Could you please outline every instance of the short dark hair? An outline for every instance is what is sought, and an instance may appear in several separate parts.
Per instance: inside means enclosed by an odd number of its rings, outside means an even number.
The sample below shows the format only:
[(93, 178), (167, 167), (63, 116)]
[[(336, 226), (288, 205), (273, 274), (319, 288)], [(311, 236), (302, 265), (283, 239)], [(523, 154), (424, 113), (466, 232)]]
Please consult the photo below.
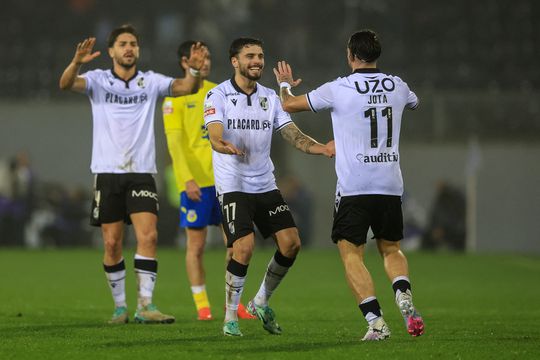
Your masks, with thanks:
[(109, 48), (113, 47), (119, 35), (126, 33), (132, 34), (137, 39), (137, 43), (139, 40), (139, 38), (138, 34), (133, 26), (128, 24), (126, 24), (112, 30), (108, 38), (108, 46)]
[(381, 54), (381, 45), (378, 38), (377, 34), (373, 31), (368, 29), (364, 29), (356, 32), (350, 37), (347, 46), (350, 51), (351, 55), (365, 62), (369, 63), (373, 62), (379, 58)]
[(229, 51), (229, 58), (236, 57), (239, 53), (245, 46), (252, 45), (256, 45), (262, 47), (263, 47), (263, 43), (260, 39), (243, 37), (241, 38), (234, 39), (230, 46)]

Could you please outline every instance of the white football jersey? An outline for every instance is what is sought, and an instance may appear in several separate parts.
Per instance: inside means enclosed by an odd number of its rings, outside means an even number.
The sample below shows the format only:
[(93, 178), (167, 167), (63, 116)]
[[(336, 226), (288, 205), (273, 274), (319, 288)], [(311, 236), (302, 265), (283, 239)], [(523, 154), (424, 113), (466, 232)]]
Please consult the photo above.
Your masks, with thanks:
[(170, 96), (173, 79), (151, 71), (145, 72), (138, 71), (133, 78), (127, 81), (122, 80), (111, 70), (97, 70), (89, 71), (82, 75), (86, 80), (86, 92), (90, 99), (93, 116), (93, 140), (91, 170), (93, 174), (100, 173), (156, 173), (155, 156), (154, 121), (155, 106), (159, 97)]
[(312, 91), (306, 95), (312, 111), (316, 112), (323, 109), (329, 109), (331, 113), (336, 150), (336, 171), (338, 179), (337, 192), (343, 196), (370, 194), (393, 195), (401, 196), (403, 192), (403, 182), (400, 166), (399, 143), (402, 115), (405, 107), (415, 109), (418, 105), (418, 98), (400, 78), (382, 73), (377, 69), (358, 69), (352, 74), (327, 83)]
[(205, 111), (204, 116), (206, 125), (216, 122), (222, 123), (224, 129), (223, 138), (245, 152), (244, 156), (231, 155), (223, 154), (213, 151), (213, 163), (216, 189), (219, 194), (231, 192), (261, 193), (273, 190), (277, 188), (273, 172), (274, 166), (270, 158), (271, 139), (273, 130), (279, 130), (291, 122), (290, 115), (283, 110), (279, 99), (275, 91), (257, 84), (256, 89), (250, 96), (244, 93), (232, 78), (222, 83), (208, 92), (206, 98), (204, 107)]

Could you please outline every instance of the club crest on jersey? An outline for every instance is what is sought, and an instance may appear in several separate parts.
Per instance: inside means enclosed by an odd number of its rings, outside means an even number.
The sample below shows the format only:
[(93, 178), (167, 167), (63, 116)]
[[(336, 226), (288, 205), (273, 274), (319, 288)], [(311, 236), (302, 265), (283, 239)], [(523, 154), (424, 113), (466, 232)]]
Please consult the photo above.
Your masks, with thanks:
[(262, 109), (266, 111), (267, 109), (268, 111), (268, 101), (267, 97), (259, 97), (259, 102)]
[(137, 84), (140, 88), (145, 88), (146, 84), (145, 83), (144, 77), (142, 77), (138, 79)]
[(191, 209), (187, 212), (187, 216), (186, 217), (188, 222), (192, 223), (196, 221), (198, 217), (196, 211), (192, 209)]

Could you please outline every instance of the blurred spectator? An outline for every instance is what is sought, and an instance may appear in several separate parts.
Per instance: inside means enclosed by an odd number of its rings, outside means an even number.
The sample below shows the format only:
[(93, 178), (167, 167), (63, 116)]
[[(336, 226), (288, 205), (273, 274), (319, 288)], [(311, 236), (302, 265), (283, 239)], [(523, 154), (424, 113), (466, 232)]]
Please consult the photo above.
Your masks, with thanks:
[(66, 246), (90, 246), (92, 243), (92, 230), (88, 224), (89, 220), (88, 195), (83, 188), (67, 189), (62, 185), (54, 183), (43, 184), (39, 192), (43, 195), (26, 228), (26, 245), (33, 248), (47, 246), (63, 247)]
[(440, 181), (437, 185), (437, 192), (434, 203), (432, 207), (427, 228), (422, 240), (422, 249), (434, 250), (447, 249), (461, 251), (465, 250), (465, 238), (466, 236), (465, 221), (466, 206), (464, 192), (444, 181)]
[(426, 223), (426, 211), (423, 206), (416, 201), (409, 193), (405, 192), (402, 197), (403, 225), (403, 233), (404, 237), (401, 243), (402, 249), (409, 250), (416, 250), (420, 247), (423, 235), (425, 231)]
[(7, 163), (0, 164), (0, 245), (11, 245), (20, 246), (24, 245), (24, 229), (26, 224), (30, 218), (33, 207), (34, 197), (34, 177), (30, 165), (30, 161), (27, 152), (19, 152), (16, 156)]
[(279, 188), (283, 197), (287, 203), (297, 226), (302, 244), (303, 248), (309, 246), (313, 240), (312, 236), (313, 224), (313, 197), (297, 177), (291, 175), (283, 177), (279, 181)]

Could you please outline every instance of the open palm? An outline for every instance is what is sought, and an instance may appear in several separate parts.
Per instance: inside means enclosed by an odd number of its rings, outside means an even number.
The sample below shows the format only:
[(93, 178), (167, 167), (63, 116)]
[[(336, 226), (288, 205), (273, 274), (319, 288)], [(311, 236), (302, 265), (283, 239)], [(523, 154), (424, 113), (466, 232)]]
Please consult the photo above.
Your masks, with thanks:
[(85, 64), (91, 61), (95, 58), (100, 55), (100, 51), (92, 52), (95, 44), (96, 40), (95, 38), (87, 38), (82, 42), (78, 44), (76, 50), (75, 55), (73, 61), (78, 64)]

